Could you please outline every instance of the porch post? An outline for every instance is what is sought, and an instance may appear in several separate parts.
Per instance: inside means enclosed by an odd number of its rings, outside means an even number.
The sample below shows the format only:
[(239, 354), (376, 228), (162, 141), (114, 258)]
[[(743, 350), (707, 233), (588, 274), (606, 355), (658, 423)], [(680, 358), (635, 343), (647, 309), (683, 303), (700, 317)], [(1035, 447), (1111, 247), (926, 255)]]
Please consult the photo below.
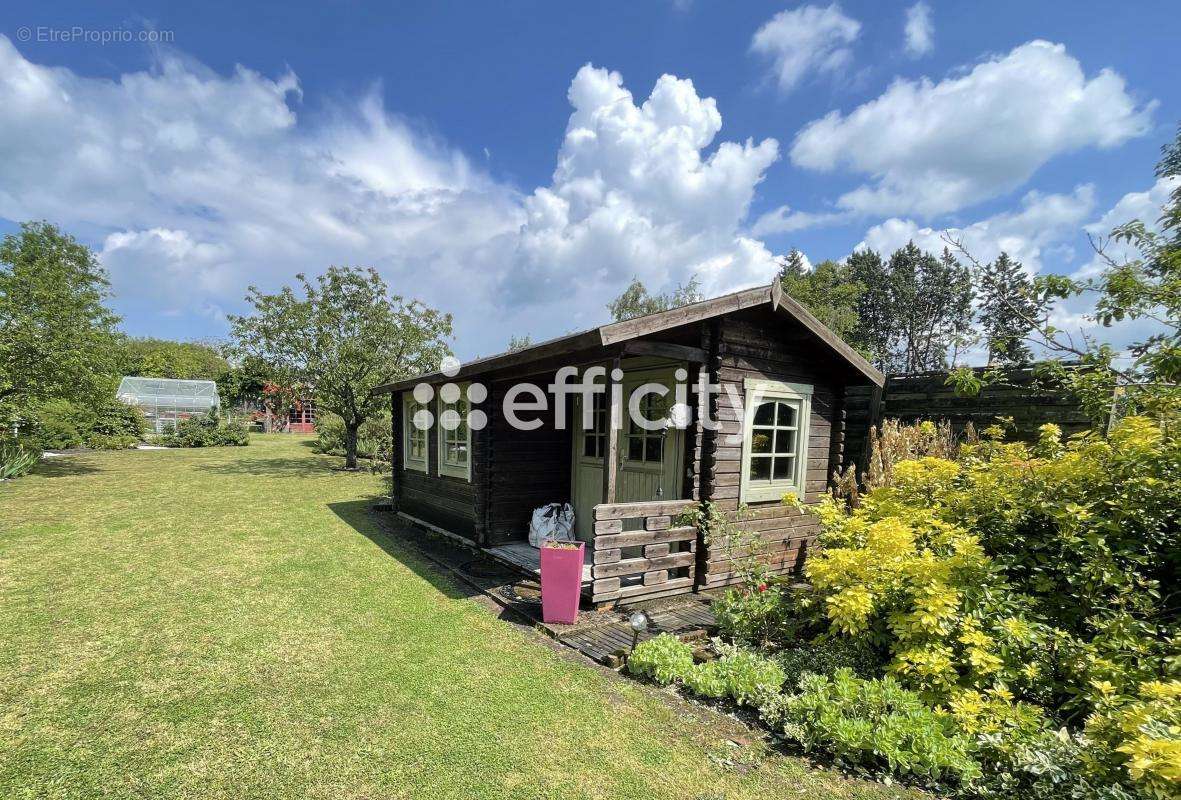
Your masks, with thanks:
[(622, 393), (619, 389), (619, 382), (615, 377), (620, 371), (621, 358), (617, 354), (612, 361), (607, 374), (606, 387), (607, 394), (606, 403), (607, 420), (606, 421), (607, 433), (604, 451), (603, 482), (603, 504), (615, 504), (616, 496), (618, 453), (618, 434), (622, 425)]

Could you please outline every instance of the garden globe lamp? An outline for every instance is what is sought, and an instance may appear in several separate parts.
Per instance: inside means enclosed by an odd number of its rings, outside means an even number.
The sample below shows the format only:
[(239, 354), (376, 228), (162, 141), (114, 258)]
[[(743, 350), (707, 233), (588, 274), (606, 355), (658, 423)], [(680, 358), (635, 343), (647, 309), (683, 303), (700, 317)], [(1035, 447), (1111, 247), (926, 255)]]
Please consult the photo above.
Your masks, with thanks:
[(642, 611), (637, 611), (629, 617), (629, 624), (633, 632), (633, 637), (632, 650), (634, 651), (635, 647), (638, 642), (638, 637), (640, 633), (647, 630), (651, 621), (647, 614)]

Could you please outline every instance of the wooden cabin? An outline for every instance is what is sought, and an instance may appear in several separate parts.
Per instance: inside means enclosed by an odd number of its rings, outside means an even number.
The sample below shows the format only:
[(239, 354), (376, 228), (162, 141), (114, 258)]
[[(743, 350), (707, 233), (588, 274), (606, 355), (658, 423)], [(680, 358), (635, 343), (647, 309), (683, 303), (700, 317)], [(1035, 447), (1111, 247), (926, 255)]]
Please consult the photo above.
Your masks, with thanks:
[[(528, 570), (536, 570), (539, 553), (526, 542), (532, 511), (551, 502), (574, 505), (577, 537), (587, 543), (583, 593), (594, 603), (624, 603), (727, 585), (736, 581), (734, 548), (705, 542), (696, 528), (677, 523), (679, 514), (694, 503), (709, 501), (732, 516), (742, 508), (739, 527), (760, 537), (759, 555), (773, 572), (797, 571), (816, 532), (816, 521), (781, 502), (788, 491), (814, 503), (826, 489), (831, 470), (845, 463), (845, 397), (849, 387), (881, 387), (884, 376), (775, 284), (611, 324), (465, 364), (450, 374), (436, 373), (379, 387), (391, 395), (393, 418), (393, 510), (407, 520)], [(594, 366), (606, 373), (584, 416), (582, 395), (549, 396), (545, 410), (514, 414), (531, 429), (509, 423), (505, 400), (533, 396), (513, 387), (528, 382), (546, 390), (562, 370), (589, 377)], [(626, 408), (634, 390), (642, 384), (667, 386), (668, 395), (644, 394), (636, 406), (647, 420), (677, 418), (675, 424), (655, 431), (636, 424)], [(686, 399), (675, 416), (668, 411), (679, 390)], [(425, 430), (413, 423), (415, 415), (434, 424)]]

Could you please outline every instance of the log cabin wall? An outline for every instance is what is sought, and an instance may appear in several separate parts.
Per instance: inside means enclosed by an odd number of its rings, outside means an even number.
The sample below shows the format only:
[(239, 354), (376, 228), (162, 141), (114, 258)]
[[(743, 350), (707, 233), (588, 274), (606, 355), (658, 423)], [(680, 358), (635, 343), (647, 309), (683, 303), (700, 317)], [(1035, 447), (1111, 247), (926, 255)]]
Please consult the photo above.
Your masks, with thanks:
[(562, 430), (555, 430), (555, 413), (550, 396), (547, 412), (521, 412), (521, 420), (541, 419), (543, 424), (535, 430), (526, 431), (513, 428), (503, 416), (504, 395), (516, 382), (527, 381), (544, 389), (555, 380), (553, 372), (527, 378), (494, 382), (491, 386), (487, 411), (489, 418), (487, 445), (474, 465), (487, 482), (480, 501), (487, 519), (483, 544), (491, 546), (527, 539), (532, 510), (549, 503), (571, 501), (571, 466), (572, 452), (571, 407), (567, 407), (567, 426)]
[[(479, 505), (483, 498), (484, 474), (478, 466), (487, 443), (482, 431), (472, 431), (471, 480), (439, 474), (438, 403), (432, 403), (431, 410), (436, 420), (427, 437), (427, 473), (405, 468), (403, 457), (403, 394), (394, 392), (392, 409), (394, 442), (393, 457), (395, 477), (392, 498), (394, 509), (475, 542), (479, 541), (483, 528)], [(472, 407), (487, 410), (487, 401)]]
[[(701, 495), (734, 518), (739, 507), (742, 448), (741, 406), (745, 401), (744, 379), (751, 378), (813, 385), (807, 456), (805, 502), (817, 502), (825, 490), (831, 469), (838, 462), (841, 442), (833, 439), (834, 420), (840, 424), (845, 382), (849, 379), (847, 367), (803, 329), (759, 308), (716, 319), (702, 337), (710, 355), (709, 369), (711, 380), (733, 388), (733, 396), (725, 390), (713, 400), (715, 417), (721, 423), (717, 431), (702, 431), (699, 449), (702, 466)], [(818, 532), (817, 520), (776, 501), (748, 503), (738, 528), (758, 535), (761, 558), (774, 574), (799, 570), (808, 547)], [(717, 541), (699, 549), (698, 588), (715, 588), (739, 581), (731, 558), (743, 555), (742, 548)]]

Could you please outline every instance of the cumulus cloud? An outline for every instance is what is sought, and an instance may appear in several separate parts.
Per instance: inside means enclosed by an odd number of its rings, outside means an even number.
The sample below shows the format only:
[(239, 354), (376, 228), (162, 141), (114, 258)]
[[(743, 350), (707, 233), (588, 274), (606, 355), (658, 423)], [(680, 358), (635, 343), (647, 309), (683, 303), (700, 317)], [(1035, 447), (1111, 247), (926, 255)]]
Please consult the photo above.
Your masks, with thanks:
[(779, 12), (755, 32), (750, 45), (751, 51), (770, 59), (779, 89), (784, 93), (792, 91), (810, 72), (825, 73), (836, 73), (846, 68), (852, 60), (852, 50), (850, 46), (860, 35), (861, 23), (845, 15), (837, 3), (825, 7), (807, 5), (791, 10)]
[(777, 152), (777, 142), (721, 143), (705, 157), (722, 124), (714, 100), (698, 97), (691, 83), (665, 76), (642, 105), (635, 105), (617, 74), (586, 67), (569, 88), (573, 111), (552, 184), (527, 194), (495, 179), (458, 150), (385, 108), (378, 87), (314, 121), (299, 116), (302, 88), (292, 72), (270, 78), (243, 67), (222, 75), (174, 51), (163, 50), (151, 69), (107, 80), (31, 63), (0, 35), (0, 153), (0, 217), (12, 221), (43, 218), (55, 221), (96, 247), (111, 273), (118, 309), (148, 331), (159, 318), (186, 319), (193, 334), (220, 334), (225, 330), (209, 321), (238, 310), (247, 284), (274, 289), (302, 270), (314, 274), (335, 263), (377, 266), (395, 290), (456, 314), (458, 348), (464, 357), (500, 349), (512, 333), (546, 335), (601, 321), (605, 302), (635, 273), (660, 290), (698, 273), (717, 291), (750, 282), (774, 260), (762, 243), (739, 234), (752, 194)]
[(918, 58), (928, 53), (934, 48), (934, 27), (931, 17), (931, 8), (926, 2), (918, 2), (907, 9), (904, 31), (905, 35), (905, 49), (908, 55)]
[(1019, 210), (1001, 213), (966, 226), (941, 229), (923, 226), (911, 219), (892, 218), (870, 228), (856, 250), (868, 247), (886, 256), (911, 241), (926, 251), (938, 253), (948, 246), (945, 235), (962, 242), (967, 250), (981, 263), (993, 260), (1003, 251), (1024, 265), (1028, 273), (1035, 274), (1043, 269), (1043, 258), (1048, 250), (1061, 247), (1077, 237), (1087, 219), (1091, 216), (1095, 203), (1094, 188), (1090, 185), (1080, 185), (1071, 194), (1029, 192), (1023, 199)]
[(527, 221), (522, 229), (513, 269), (505, 277), (504, 290), (511, 303), (535, 302), (576, 291), (605, 303), (634, 274), (651, 286), (667, 286), (697, 275), (708, 293), (768, 281), (775, 268), (773, 256), (761, 243), (738, 234), (756, 187), (779, 152), (775, 140), (720, 143), (708, 157), (702, 157), (721, 129), (722, 120), (713, 99), (699, 97), (691, 81), (663, 75), (643, 103), (637, 104), (618, 73), (586, 65), (576, 75), (567, 94), (573, 107), (551, 185), (539, 188), (524, 201)]
[(756, 236), (768, 236), (778, 234), (795, 232), (813, 228), (839, 224), (848, 220), (851, 215), (846, 212), (812, 212), (793, 210), (788, 206), (783, 205), (761, 215), (751, 227), (751, 233)]
[[(1101, 242), (1105, 256), (1119, 263), (1139, 257), (1137, 252), (1129, 243), (1114, 241), (1109, 238), (1113, 229), (1136, 220), (1143, 222), (1148, 230), (1155, 232), (1160, 231), (1159, 220), (1163, 207), (1175, 189), (1181, 185), (1181, 178), (1175, 176), (1161, 177), (1147, 191), (1127, 193), (1110, 209), (1097, 220), (1085, 226), (1085, 230), (1097, 243)], [(1093, 258), (1076, 272), (1074, 278), (1085, 279), (1098, 275), (1109, 263), (1096, 253)]]
[(896, 79), (882, 95), (845, 115), (837, 110), (805, 126), (796, 136), (789, 154), (794, 165), (826, 172), (842, 168), (869, 175), (873, 180), (839, 197), (838, 206), (849, 211), (885, 215), (915, 214), (926, 217), (956, 210), (1011, 191), (1026, 182), (1039, 167), (1055, 156), (1088, 147), (1110, 148), (1149, 131), (1155, 101), (1139, 107), (1121, 76), (1107, 68), (1088, 80), (1079, 62), (1060, 45), (1036, 40), (978, 64), (968, 72), (939, 81)]

